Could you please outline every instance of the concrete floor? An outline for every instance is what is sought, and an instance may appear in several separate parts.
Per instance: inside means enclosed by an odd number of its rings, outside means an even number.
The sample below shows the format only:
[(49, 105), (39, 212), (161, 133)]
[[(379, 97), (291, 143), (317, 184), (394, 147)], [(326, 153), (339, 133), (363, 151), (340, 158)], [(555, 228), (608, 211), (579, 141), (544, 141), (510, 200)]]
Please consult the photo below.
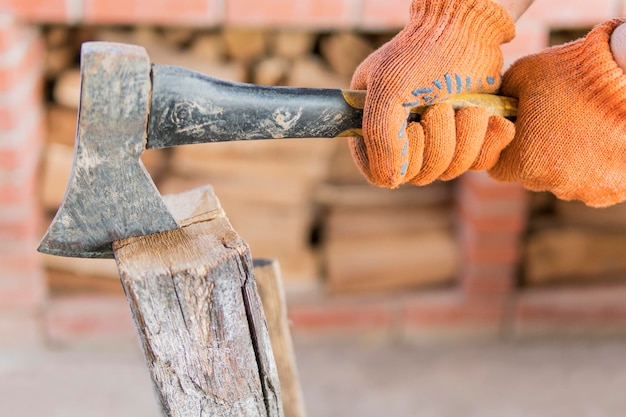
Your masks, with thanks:
[[(492, 344), (418, 347), (373, 345), (332, 341), (296, 341), (299, 368), (309, 417), (360, 416), (393, 417), (397, 416), (426, 417), (617, 417), (626, 415), (626, 340), (578, 341), (541, 341)], [(127, 417), (158, 417), (159, 413), (142, 356), (136, 346), (104, 350), (65, 350), (38, 352), (0, 352), (0, 415), (15, 417)]]

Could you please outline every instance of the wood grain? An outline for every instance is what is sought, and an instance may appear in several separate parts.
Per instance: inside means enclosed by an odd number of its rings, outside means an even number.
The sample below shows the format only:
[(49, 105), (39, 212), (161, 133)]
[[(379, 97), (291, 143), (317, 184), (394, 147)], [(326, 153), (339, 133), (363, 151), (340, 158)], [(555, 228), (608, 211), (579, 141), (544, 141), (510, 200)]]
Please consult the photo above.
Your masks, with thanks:
[(247, 244), (232, 229), (210, 187), (178, 196), (167, 204), (186, 216), (185, 226), (178, 230), (116, 242), (114, 248), (121, 279), (129, 302), (155, 388), (166, 416), (269, 416), (282, 416), (281, 398), (276, 366), (274, 361), (266, 323), (254, 279), (252, 262)]
[(289, 327), (285, 295), (282, 283), (279, 265), (275, 260), (257, 259), (254, 262), (254, 273), (268, 325), (272, 347), (277, 367), (281, 388), (283, 406), (285, 417), (306, 417), (304, 401), (298, 374), (294, 348)]

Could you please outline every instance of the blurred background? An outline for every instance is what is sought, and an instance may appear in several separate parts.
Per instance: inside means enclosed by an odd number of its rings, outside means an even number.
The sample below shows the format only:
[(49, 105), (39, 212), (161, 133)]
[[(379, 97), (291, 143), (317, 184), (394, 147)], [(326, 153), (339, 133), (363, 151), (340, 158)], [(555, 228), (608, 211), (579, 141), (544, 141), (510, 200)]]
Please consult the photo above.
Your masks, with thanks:
[[(626, 377), (620, 356), (626, 346), (626, 205), (592, 210), (581, 204), (557, 201), (549, 194), (526, 192), (516, 184), (495, 183), (483, 173), (469, 173), (452, 182), (388, 191), (369, 186), (354, 167), (344, 138), (197, 145), (145, 152), (143, 160), (163, 195), (211, 183), (234, 227), (250, 245), (254, 257), (276, 258), (280, 263), (308, 408), (313, 416), (345, 414), (378, 415), (387, 412), (396, 415), (556, 415), (615, 416), (626, 407), (618, 392)], [(409, 0), (326, 0), (322, 1), (172, 0), (0, 0), (0, 401), (14, 416), (57, 415), (156, 415), (156, 409), (127, 304), (113, 262), (41, 256), (34, 250), (61, 202), (72, 162), (79, 92), (80, 43), (97, 39), (143, 45), (155, 63), (178, 65), (224, 79), (270, 85), (347, 88), (353, 70), (369, 54), (401, 29), (406, 20)], [(506, 66), (519, 57), (584, 35), (594, 24), (626, 14), (626, 0), (570, 1), (538, 0), (518, 23), (516, 40), (504, 46)], [(26, 401), (25, 391), (43, 398), (38, 402)]]

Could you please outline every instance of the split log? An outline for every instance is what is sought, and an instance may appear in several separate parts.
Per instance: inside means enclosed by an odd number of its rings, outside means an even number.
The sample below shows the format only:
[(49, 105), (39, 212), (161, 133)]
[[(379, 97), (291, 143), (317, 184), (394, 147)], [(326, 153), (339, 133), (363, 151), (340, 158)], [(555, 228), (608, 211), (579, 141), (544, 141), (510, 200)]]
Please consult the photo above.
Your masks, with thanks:
[(45, 42), (47, 48), (54, 48), (63, 46), (71, 44), (71, 36), (70, 29), (65, 26), (51, 26), (45, 30), (44, 35)]
[(245, 63), (247, 63), (265, 56), (268, 46), (268, 33), (266, 30), (249, 28), (245, 29), (241, 28), (225, 28), (222, 33), (225, 43), (228, 56), (233, 59)]
[(324, 260), (326, 269), (327, 289), (334, 293), (389, 292), (431, 286), (450, 284), (458, 273), (459, 257), (456, 241), (452, 233), (444, 231), (433, 231), (423, 233), (383, 237), (332, 239), (325, 242), (324, 251)]
[(546, 229), (535, 233), (529, 237), (525, 257), (524, 279), (527, 284), (534, 285), (568, 282), (592, 282), (600, 280), (608, 280), (623, 279), (626, 275), (626, 258), (624, 254), (624, 245), (626, 241), (626, 233), (622, 231), (605, 231), (576, 227)]
[(63, 106), (74, 109), (78, 109), (80, 98), (80, 72), (79, 68), (71, 68), (63, 72), (57, 77), (53, 90), (53, 98), (56, 103)]
[(324, 230), (323, 235), (325, 239), (360, 238), (370, 238), (382, 236), (413, 234), (426, 231), (441, 230), (452, 230), (453, 222), (453, 209), (447, 205), (440, 205), (429, 207), (400, 205), (396, 207), (329, 207), (324, 222)]
[(54, 78), (64, 71), (76, 65), (77, 52), (72, 45), (57, 46), (59, 47), (49, 48), (46, 52), (44, 70), (46, 77), (50, 79)]
[(328, 36), (322, 39), (320, 43), (320, 51), (334, 72), (345, 77), (351, 77), (357, 67), (374, 49), (363, 37), (350, 32), (343, 32)]
[(55, 105), (49, 105), (46, 110), (47, 132), (47, 141), (53, 143), (74, 147), (77, 125), (77, 119), (78, 113), (76, 108), (67, 107)]
[(284, 290), (282, 284), (279, 265), (275, 260), (265, 260), (259, 259), (254, 261), (254, 272), (269, 329), (270, 337), (278, 372), (278, 376), (280, 381), (283, 406), (285, 417), (306, 417), (302, 391), (299, 380), (294, 349), (290, 331)]
[(189, 52), (201, 59), (212, 62), (220, 62), (224, 61), (226, 54), (226, 48), (224, 40), (221, 35), (214, 33), (209, 33), (196, 36), (189, 47)]
[(269, 49), (272, 56), (280, 57), (289, 59), (293, 59), (310, 54), (313, 51), (317, 37), (314, 33), (305, 31), (285, 30), (280, 30), (271, 37)]
[(288, 86), (316, 88), (334, 88), (345, 89), (349, 87), (350, 83), (349, 77), (342, 76), (334, 73), (322, 59), (315, 56), (311, 55), (299, 58), (294, 61), (289, 75), (286, 82)]
[(608, 230), (621, 230), (626, 232), (626, 204), (618, 204), (604, 208), (594, 208), (586, 206), (583, 202), (571, 202), (559, 200), (555, 202), (555, 208), (561, 222), (571, 225)]
[(247, 245), (232, 229), (210, 187), (167, 198), (167, 205), (185, 227), (173, 231), (120, 241), (114, 243), (114, 251), (122, 282), (144, 350), (148, 366), (165, 416), (279, 416), (283, 414), (276, 366), (273, 357), (266, 323), (253, 276), (253, 265)]
[[(306, 197), (301, 183), (288, 184), (283, 182), (265, 184), (243, 180), (232, 182), (226, 177), (212, 185), (219, 194), (221, 202), (227, 213), (230, 222), (251, 248), (254, 257), (266, 257), (276, 259), (280, 262), (283, 280), (288, 293), (307, 291), (317, 287), (319, 275), (319, 267), (314, 250), (309, 243), (314, 217), (310, 196)], [(203, 180), (171, 176), (157, 186), (162, 194), (178, 193), (207, 183)]]
[(253, 69), (253, 83), (261, 85), (278, 85), (283, 84), (290, 67), (290, 63), (287, 59), (279, 57), (271, 57), (262, 60), (255, 65)]
[(368, 184), (368, 183), (364, 176), (359, 170), (352, 157), (346, 138), (337, 138), (335, 147), (329, 161), (329, 170), (328, 181), (333, 184)]
[(42, 263), (45, 268), (65, 272), (79, 276), (86, 275), (101, 278), (105, 280), (109, 279), (118, 280), (118, 275), (115, 263), (112, 259), (98, 259), (76, 258), (63, 257), (41, 254)]
[(45, 148), (45, 152), (43, 156), (42, 175), (42, 183), (39, 189), (40, 193), (40, 197), (43, 207), (48, 210), (57, 210), (63, 200), (70, 175), (73, 159), (74, 150), (73, 147), (56, 143), (49, 143)]
[(114, 279), (106, 278), (99, 276), (79, 274), (71, 272), (54, 269), (46, 269), (45, 272), (47, 288), (51, 295), (56, 296), (69, 296), (78, 294), (83, 295), (108, 295), (123, 296), (123, 290), (116, 271)]
[[(324, 177), (327, 171), (323, 160), (315, 159), (313, 154), (308, 162), (302, 158), (280, 161), (276, 158), (269, 158), (251, 157), (247, 158), (235, 156), (230, 158), (225, 156), (216, 157), (211, 154), (214, 144), (198, 147), (184, 146), (176, 149), (173, 157), (172, 168), (177, 174), (189, 176), (203, 176), (207, 178), (249, 178), (252, 182), (256, 177), (258, 182), (267, 181), (272, 182), (290, 177), (294, 180), (318, 180)], [(207, 155), (205, 160), (201, 155)]]
[(424, 187), (402, 186), (396, 189), (388, 189), (376, 187), (368, 184), (346, 185), (337, 185), (325, 184), (317, 190), (315, 199), (317, 203), (332, 207), (350, 207), (355, 208), (370, 207), (387, 208), (403, 206), (411, 206), (442, 205), (450, 202), (452, 194), (450, 188), (447, 183), (439, 182)]
[(195, 32), (193, 28), (187, 27), (168, 27), (163, 29), (162, 34), (164, 40), (171, 46), (179, 48), (184, 46), (188, 44), (192, 41)]

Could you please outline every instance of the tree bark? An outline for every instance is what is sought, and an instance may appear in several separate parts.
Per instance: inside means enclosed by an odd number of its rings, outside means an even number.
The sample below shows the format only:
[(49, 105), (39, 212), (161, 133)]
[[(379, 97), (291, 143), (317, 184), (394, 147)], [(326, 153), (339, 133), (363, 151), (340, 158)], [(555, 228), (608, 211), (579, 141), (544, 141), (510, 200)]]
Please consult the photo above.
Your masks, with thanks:
[(184, 227), (172, 231), (120, 241), (114, 244), (115, 256), (122, 282), (143, 347), (147, 364), (165, 416), (202, 416), (273, 417), (283, 416), (279, 383), (266, 323), (253, 276), (253, 266), (248, 246), (232, 229), (210, 187), (171, 197), (166, 204)]

